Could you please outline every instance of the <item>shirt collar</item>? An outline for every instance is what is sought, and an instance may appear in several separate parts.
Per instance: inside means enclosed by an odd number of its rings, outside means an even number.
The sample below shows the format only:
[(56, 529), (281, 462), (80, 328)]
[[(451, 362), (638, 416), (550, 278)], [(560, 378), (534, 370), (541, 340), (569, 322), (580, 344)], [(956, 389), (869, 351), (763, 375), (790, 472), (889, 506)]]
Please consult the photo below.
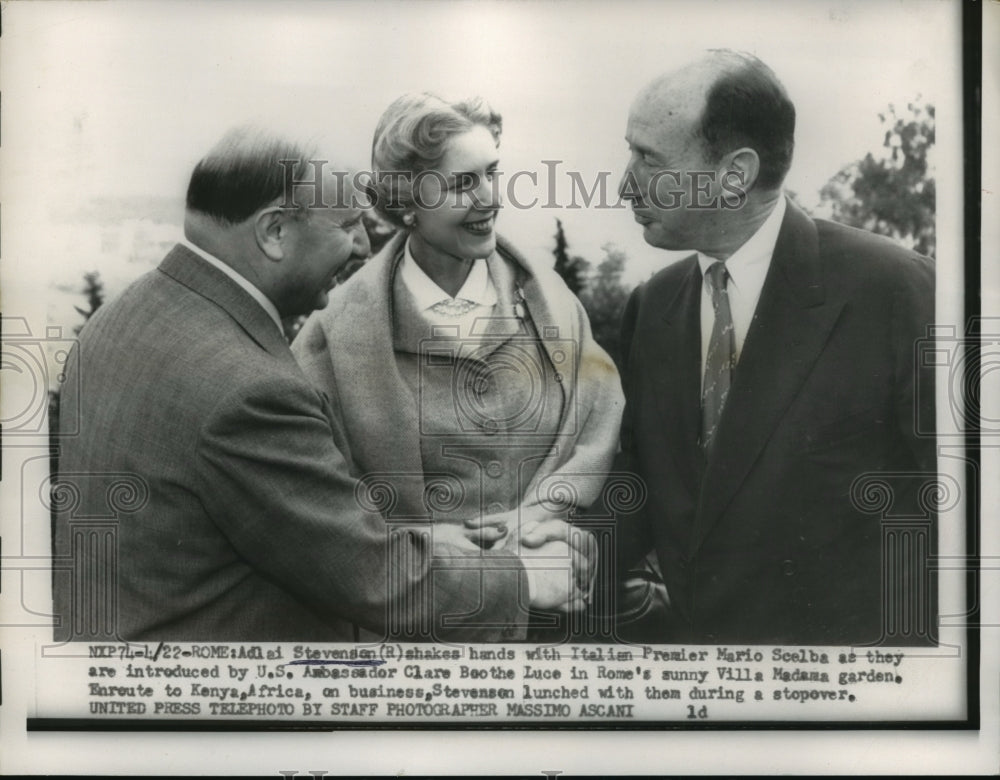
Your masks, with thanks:
[(225, 274), (251, 296), (265, 311), (275, 323), (284, 338), (284, 330), (279, 312), (267, 296), (237, 271), (216, 257), (183, 237), (179, 242), (188, 249)]
[(497, 300), (497, 293), (489, 273), (486, 259), (476, 259), (462, 287), (455, 296), (450, 296), (436, 284), (416, 262), (412, 255), (408, 240), (404, 250), (404, 255), (397, 272), (404, 285), (412, 295), (419, 311), (425, 311), (442, 302), (460, 299), (468, 300), (480, 306), (493, 306)]
[[(772, 257), (786, 209), (786, 199), (782, 196), (765, 220), (754, 234), (724, 262), (732, 283), (739, 289), (745, 286), (750, 277), (762, 276), (761, 270), (766, 271)], [(698, 251), (698, 260), (703, 277), (710, 266), (718, 260)]]

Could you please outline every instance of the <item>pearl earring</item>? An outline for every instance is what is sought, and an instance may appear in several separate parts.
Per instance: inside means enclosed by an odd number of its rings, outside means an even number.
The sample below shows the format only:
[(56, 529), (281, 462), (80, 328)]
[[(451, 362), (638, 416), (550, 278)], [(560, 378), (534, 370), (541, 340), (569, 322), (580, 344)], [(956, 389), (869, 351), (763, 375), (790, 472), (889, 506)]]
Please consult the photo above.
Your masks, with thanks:
[(412, 213), (408, 213), (403, 215), (402, 220), (404, 224), (408, 227), (412, 227), (415, 223), (415, 217)]

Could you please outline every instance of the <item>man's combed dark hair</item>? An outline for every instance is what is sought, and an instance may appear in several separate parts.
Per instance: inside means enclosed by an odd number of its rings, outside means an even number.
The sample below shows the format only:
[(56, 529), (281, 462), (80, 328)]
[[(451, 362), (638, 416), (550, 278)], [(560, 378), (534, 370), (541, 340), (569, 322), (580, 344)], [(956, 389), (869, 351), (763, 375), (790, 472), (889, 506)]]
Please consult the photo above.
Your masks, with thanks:
[(717, 49), (715, 53), (727, 66), (709, 90), (699, 132), (710, 160), (717, 161), (725, 154), (741, 147), (752, 147), (760, 157), (760, 167), (757, 182), (763, 188), (772, 189), (781, 185), (791, 165), (794, 147), (795, 109), (783, 86), (769, 67), (752, 55)]
[(280, 198), (290, 198), (292, 193), (285, 191), (291, 181), (303, 181), (312, 176), (309, 161), (314, 155), (308, 150), (295, 143), (253, 127), (242, 127), (230, 130), (195, 167), (189, 183), (186, 199), (187, 209), (207, 214), (222, 224), (238, 224), (251, 217), (255, 212)]

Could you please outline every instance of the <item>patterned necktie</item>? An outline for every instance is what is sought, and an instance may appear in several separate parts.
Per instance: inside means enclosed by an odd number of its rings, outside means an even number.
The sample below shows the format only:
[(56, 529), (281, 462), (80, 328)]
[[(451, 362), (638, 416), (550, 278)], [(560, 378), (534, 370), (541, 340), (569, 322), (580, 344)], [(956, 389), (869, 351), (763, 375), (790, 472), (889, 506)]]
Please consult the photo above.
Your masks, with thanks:
[(454, 318), (463, 316), (467, 314), (478, 305), (475, 301), (461, 298), (443, 300), (433, 305), (430, 309), (435, 313), (447, 317)]
[(701, 445), (706, 456), (710, 450), (730, 388), (736, 359), (734, 328), (727, 289), (728, 273), (724, 263), (716, 261), (708, 270), (706, 276), (711, 291), (715, 320), (707, 353), (702, 398), (702, 418)]

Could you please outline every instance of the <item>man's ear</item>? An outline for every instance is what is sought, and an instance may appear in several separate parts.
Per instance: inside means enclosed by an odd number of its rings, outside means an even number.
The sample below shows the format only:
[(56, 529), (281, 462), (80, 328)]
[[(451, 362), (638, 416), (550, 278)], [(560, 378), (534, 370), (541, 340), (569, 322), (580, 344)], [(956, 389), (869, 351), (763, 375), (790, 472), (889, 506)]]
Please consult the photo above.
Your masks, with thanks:
[(289, 222), (292, 216), (288, 211), (276, 206), (272, 206), (258, 211), (254, 216), (254, 232), (256, 241), (261, 251), (272, 261), (279, 261), (284, 258), (288, 250), (287, 244), (289, 229)]
[(750, 147), (743, 147), (729, 153), (726, 157), (723, 173), (736, 181), (745, 192), (749, 192), (754, 186), (760, 172), (760, 161), (758, 153)]

